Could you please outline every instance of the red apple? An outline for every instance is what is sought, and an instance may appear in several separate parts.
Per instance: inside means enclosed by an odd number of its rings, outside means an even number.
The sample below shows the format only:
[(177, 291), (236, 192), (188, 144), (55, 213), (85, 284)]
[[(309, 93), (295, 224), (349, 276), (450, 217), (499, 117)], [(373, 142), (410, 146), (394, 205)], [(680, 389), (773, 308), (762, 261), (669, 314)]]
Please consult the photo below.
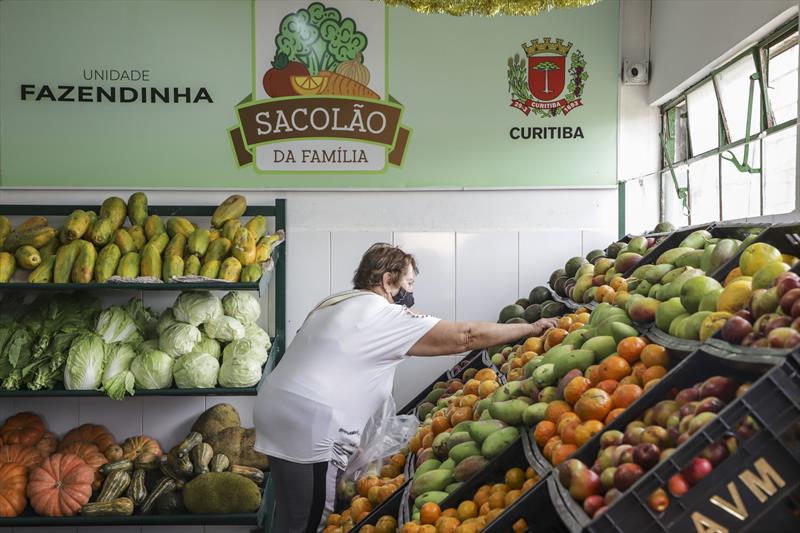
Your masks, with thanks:
[(584, 510), (588, 516), (593, 517), (597, 512), (597, 511), (605, 506), (605, 500), (603, 496), (599, 495), (591, 495), (584, 500), (583, 505)]
[(582, 502), (590, 496), (601, 493), (601, 487), (600, 476), (591, 469), (584, 469), (579, 472), (573, 474), (570, 484), (569, 489), (570, 496), (578, 502)]
[(633, 485), (644, 473), (642, 467), (634, 463), (626, 463), (619, 466), (615, 472), (614, 477), (614, 487), (621, 492), (625, 491)]
[(668, 482), (668, 489), (671, 494), (676, 497), (680, 497), (687, 493), (690, 488), (689, 484), (685, 477), (681, 473), (677, 473), (670, 478)]
[(677, 402), (678, 406), (682, 406), (691, 402), (699, 399), (699, 388), (691, 387), (680, 391), (675, 398), (676, 403)]
[(779, 327), (774, 329), (768, 334), (767, 339), (769, 342), (771, 348), (791, 348), (799, 344), (800, 344), (800, 332), (797, 331), (789, 327)]
[(722, 376), (712, 376), (704, 381), (701, 387), (700, 398), (706, 398), (710, 396), (714, 396), (725, 402), (731, 401), (734, 397), (739, 384), (734, 380), (730, 378)]
[(791, 314), (792, 307), (797, 300), (800, 299), (800, 288), (794, 288), (785, 293), (780, 299), (780, 306), (784, 313), (788, 315)]
[(663, 489), (659, 488), (654, 491), (648, 498), (648, 505), (654, 512), (661, 513), (667, 509), (669, 505), (669, 498), (667, 494)]
[(615, 430), (610, 430), (603, 433), (600, 438), (600, 442), (601, 450), (610, 446), (615, 446), (623, 443), (623, 439), (624, 435), (621, 431)]
[(781, 297), (790, 290), (796, 288), (800, 288), (800, 276), (792, 272), (784, 272), (778, 276), (775, 280), (774, 286), (777, 288), (778, 296)]
[(695, 411), (695, 415), (699, 414), (703, 412), (710, 412), (717, 413), (725, 407), (725, 403), (720, 400), (719, 398), (711, 396), (703, 399), (697, 407)]
[(752, 325), (745, 319), (739, 316), (733, 316), (724, 323), (721, 334), (725, 341), (735, 344), (740, 344), (745, 337), (752, 332)]
[(729, 454), (728, 449), (724, 441), (718, 441), (707, 446), (701, 454), (703, 458), (707, 459), (715, 466), (717, 465), (727, 458)]
[(659, 461), (660, 453), (659, 447), (652, 443), (641, 443), (636, 446), (633, 451), (633, 461), (645, 470), (648, 470), (655, 466)]
[(709, 474), (710, 474), (713, 469), (713, 465), (709, 460), (701, 457), (695, 457), (689, 465), (682, 470), (683, 475), (689, 483), (692, 486), (696, 484)]

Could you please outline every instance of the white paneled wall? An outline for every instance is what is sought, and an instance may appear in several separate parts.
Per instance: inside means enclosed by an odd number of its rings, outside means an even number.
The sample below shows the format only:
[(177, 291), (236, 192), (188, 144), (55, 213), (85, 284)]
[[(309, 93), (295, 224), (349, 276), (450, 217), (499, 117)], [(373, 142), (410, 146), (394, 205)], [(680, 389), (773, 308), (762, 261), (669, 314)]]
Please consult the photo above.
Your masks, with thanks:
[[(449, 320), (496, 320), (500, 307), (526, 296), (534, 286), (546, 283), (551, 271), (562, 266), (566, 259), (613, 242), (617, 225), (616, 188), (605, 189), (497, 191), (277, 192), (243, 191), (251, 204), (272, 203), (276, 197), (287, 198), (287, 337), (291, 339), (312, 307), (330, 293), (350, 288), (352, 276), (364, 251), (375, 242), (393, 242), (416, 256), (420, 270), (415, 289), (418, 310)], [(158, 439), (166, 446), (172, 446), (185, 435), (195, 418), (206, 408), (223, 401), (236, 405), (245, 426), (252, 425), (253, 397), (164, 398), (133, 398), (118, 402), (103, 398), (0, 400), (0, 420), (23, 409), (42, 413), (51, 429), (60, 434), (85, 421), (107, 424), (118, 439), (142, 432)], [(395, 383), (395, 398), (400, 407), (458, 359), (455, 355), (436, 358), (412, 358), (399, 366)], [(63, 203), (72, 205), (98, 203), (112, 193), (125, 197), (133, 191), (80, 191), (0, 190), (0, 203), (15, 204)], [(228, 191), (147, 191), (152, 204), (214, 205), (228, 195)], [(225, 527), (143, 527), (141, 533), (245, 533), (249, 528)], [(78, 533), (110, 530), (116, 533), (139, 533), (140, 528), (20, 529), (15, 532)], [(169, 305), (175, 295), (147, 293), (146, 303), (160, 310)], [(116, 294), (111, 301), (124, 303), (131, 294)]]

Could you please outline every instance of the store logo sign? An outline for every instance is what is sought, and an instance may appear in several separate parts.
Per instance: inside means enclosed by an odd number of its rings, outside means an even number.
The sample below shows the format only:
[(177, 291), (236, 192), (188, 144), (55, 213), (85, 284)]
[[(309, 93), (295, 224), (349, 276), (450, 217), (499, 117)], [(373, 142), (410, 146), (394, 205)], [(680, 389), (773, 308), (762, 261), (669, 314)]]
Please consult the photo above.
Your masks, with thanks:
[(386, 9), (384, 5), (353, 0), (329, 0), (324, 4), (316, 1), (298, 9), (296, 1), (269, 1), (255, 0), (253, 13), (254, 42), (253, 95), (237, 107), (239, 124), (229, 131), (239, 166), (254, 164), (258, 170), (267, 172), (350, 171), (383, 171), (387, 164), (400, 165), (411, 133), (401, 125), (403, 107), (388, 95), (386, 59)]
[(579, 49), (572, 50), (573, 44), (560, 38), (554, 39), (546, 37), (541, 40), (535, 39), (521, 45), (525, 55), (516, 54), (508, 59), (508, 90), (512, 98), (510, 105), (528, 116), (551, 117), (566, 115), (583, 104), (582, 97), (588, 77), (585, 58)]

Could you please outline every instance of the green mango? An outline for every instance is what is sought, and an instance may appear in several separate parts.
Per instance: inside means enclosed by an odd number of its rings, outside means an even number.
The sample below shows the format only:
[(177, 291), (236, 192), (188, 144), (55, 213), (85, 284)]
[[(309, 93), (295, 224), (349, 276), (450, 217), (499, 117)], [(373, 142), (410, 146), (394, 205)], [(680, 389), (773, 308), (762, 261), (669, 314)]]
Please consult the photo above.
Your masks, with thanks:
[(538, 402), (529, 406), (528, 406), (523, 414), (523, 424), (528, 427), (532, 427), (540, 421), (544, 419), (545, 412), (549, 404), (546, 402)]
[(445, 488), (445, 492), (449, 494), (451, 494), (458, 490), (458, 489), (464, 485), (464, 483), (462, 482), (456, 482), (449, 485)]
[(411, 495), (414, 497), (433, 491), (442, 491), (446, 486), (455, 481), (453, 476), (453, 472), (448, 470), (436, 469), (425, 473), (419, 476), (415, 474), (411, 489)]
[(455, 462), (451, 459), (448, 458), (447, 460), (441, 463), (441, 465), (437, 468), (444, 470), (454, 470), (456, 466)]
[(680, 256), (676, 262), (675, 266), (678, 267), (689, 266), (694, 268), (698, 268), (701, 266), (701, 262), (705, 252), (704, 250), (694, 250), (684, 254)]
[[(582, 347), (580, 351), (587, 350), (594, 352), (594, 360), (601, 360), (608, 356), (616, 351), (618, 342), (613, 336), (597, 336), (587, 341)], [(559, 374), (558, 363), (556, 363), (556, 374)]]
[(706, 230), (697, 230), (688, 235), (679, 245), (679, 247), (686, 247), (698, 250), (703, 249), (708, 241), (712, 238), (711, 233)]
[(422, 507), (425, 503), (432, 502), (439, 504), (450, 495), (446, 492), (442, 491), (429, 491), (422, 494), (415, 498), (414, 504), (414, 508), (418, 510), (418, 509)]
[(712, 271), (712, 257), (717, 245), (718, 244), (710, 244), (703, 250), (703, 256), (701, 259), (700, 267), (703, 271), (708, 273)]
[(538, 388), (542, 388), (555, 385), (557, 379), (554, 373), (554, 364), (549, 363), (539, 366), (534, 372), (532, 376)]
[(485, 441), (488, 436), (497, 431), (506, 427), (505, 423), (499, 420), (492, 419), (492, 420), (474, 422), (470, 427), (469, 434), (476, 443), (481, 444)]
[[(563, 356), (554, 364), (553, 369), (554, 376), (559, 380), (571, 370), (578, 369), (582, 372), (595, 362), (595, 352), (589, 349), (582, 349), (570, 352)], [(609, 337), (613, 343), (613, 338)], [(612, 352), (616, 350), (616, 344), (613, 351)]]
[(652, 286), (652, 283), (646, 280), (642, 280), (634, 292), (636, 294), (647, 296), (649, 293)]
[(684, 320), (690, 317), (689, 313), (684, 313), (674, 318), (669, 327), (668, 334), (678, 338), (678, 335), (679, 328)]
[(481, 455), (487, 459), (492, 459), (502, 453), (504, 449), (515, 441), (520, 436), (516, 427), (508, 427), (491, 434), (484, 442), (481, 448)]
[(682, 255), (683, 255), (696, 249), (695, 248), (689, 247), (678, 247), (665, 251), (656, 261), (656, 265), (663, 264), (675, 264)]
[(657, 295), (662, 285), (660, 283), (656, 283), (651, 287), (649, 293), (648, 291), (647, 297), (652, 298), (656, 298)]
[[(449, 453), (449, 458), (453, 460), (456, 465), (468, 457), (481, 454), (479, 446), (473, 441), (469, 441), (460, 444), (452, 448)], [(440, 489), (431, 489), (435, 491)], [(446, 486), (446, 482), (442, 487)]]
[(710, 267), (709, 273), (716, 271), (720, 267), (736, 255), (740, 243), (734, 239), (722, 239), (717, 244), (712, 254), (709, 267)]
[(437, 459), (428, 459), (420, 465), (420, 467), (415, 470), (415, 477), (421, 476), (426, 473), (430, 471), (439, 469), (442, 464), (442, 462)]
[[(520, 399), (515, 399), (507, 401), (492, 403), (489, 409), (492, 418), (499, 420), (511, 426), (518, 425), (522, 422), (522, 416), (529, 404)], [(547, 365), (539, 368), (545, 368), (549, 365)]]
[(678, 276), (673, 282), (666, 286), (667, 288), (664, 295), (666, 297), (662, 300), (662, 290), (659, 290), (658, 299), (664, 301), (671, 298), (681, 295), (681, 291), (685, 283), (691, 279), (704, 275), (703, 270), (687, 267), (686, 271)]
[(698, 309), (700, 311), (708, 311), (715, 312), (717, 308), (717, 301), (719, 297), (722, 292), (722, 289), (717, 289), (704, 295), (701, 300)]
[(684, 273), (688, 269), (685, 267), (680, 267), (672, 270), (663, 277), (660, 283), (663, 285), (670, 283), (676, 279), (680, 274)]
[(657, 327), (664, 332), (668, 332), (673, 321), (679, 316), (687, 314), (686, 310), (681, 303), (680, 297), (674, 297), (664, 302), (656, 308), (655, 321)]
[(650, 283), (655, 284), (661, 282), (662, 278), (674, 268), (673, 264), (664, 263), (666, 264), (652, 265), (651, 264), (652, 268), (646, 274), (644, 279)]
[(612, 336), (617, 344), (625, 338), (633, 336), (638, 336), (639, 334), (638, 330), (631, 326), (621, 322), (615, 322), (611, 324)]

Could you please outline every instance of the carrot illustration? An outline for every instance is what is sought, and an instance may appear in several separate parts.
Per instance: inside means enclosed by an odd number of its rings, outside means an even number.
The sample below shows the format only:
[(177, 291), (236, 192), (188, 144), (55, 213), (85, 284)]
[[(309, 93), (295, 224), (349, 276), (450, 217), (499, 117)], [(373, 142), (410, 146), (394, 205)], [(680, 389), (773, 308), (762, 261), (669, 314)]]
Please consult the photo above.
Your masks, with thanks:
[(350, 96), (374, 99), (380, 99), (380, 96), (365, 85), (348, 77), (332, 72), (322, 71), (318, 74), (327, 78), (327, 81), (319, 94), (342, 96)]

